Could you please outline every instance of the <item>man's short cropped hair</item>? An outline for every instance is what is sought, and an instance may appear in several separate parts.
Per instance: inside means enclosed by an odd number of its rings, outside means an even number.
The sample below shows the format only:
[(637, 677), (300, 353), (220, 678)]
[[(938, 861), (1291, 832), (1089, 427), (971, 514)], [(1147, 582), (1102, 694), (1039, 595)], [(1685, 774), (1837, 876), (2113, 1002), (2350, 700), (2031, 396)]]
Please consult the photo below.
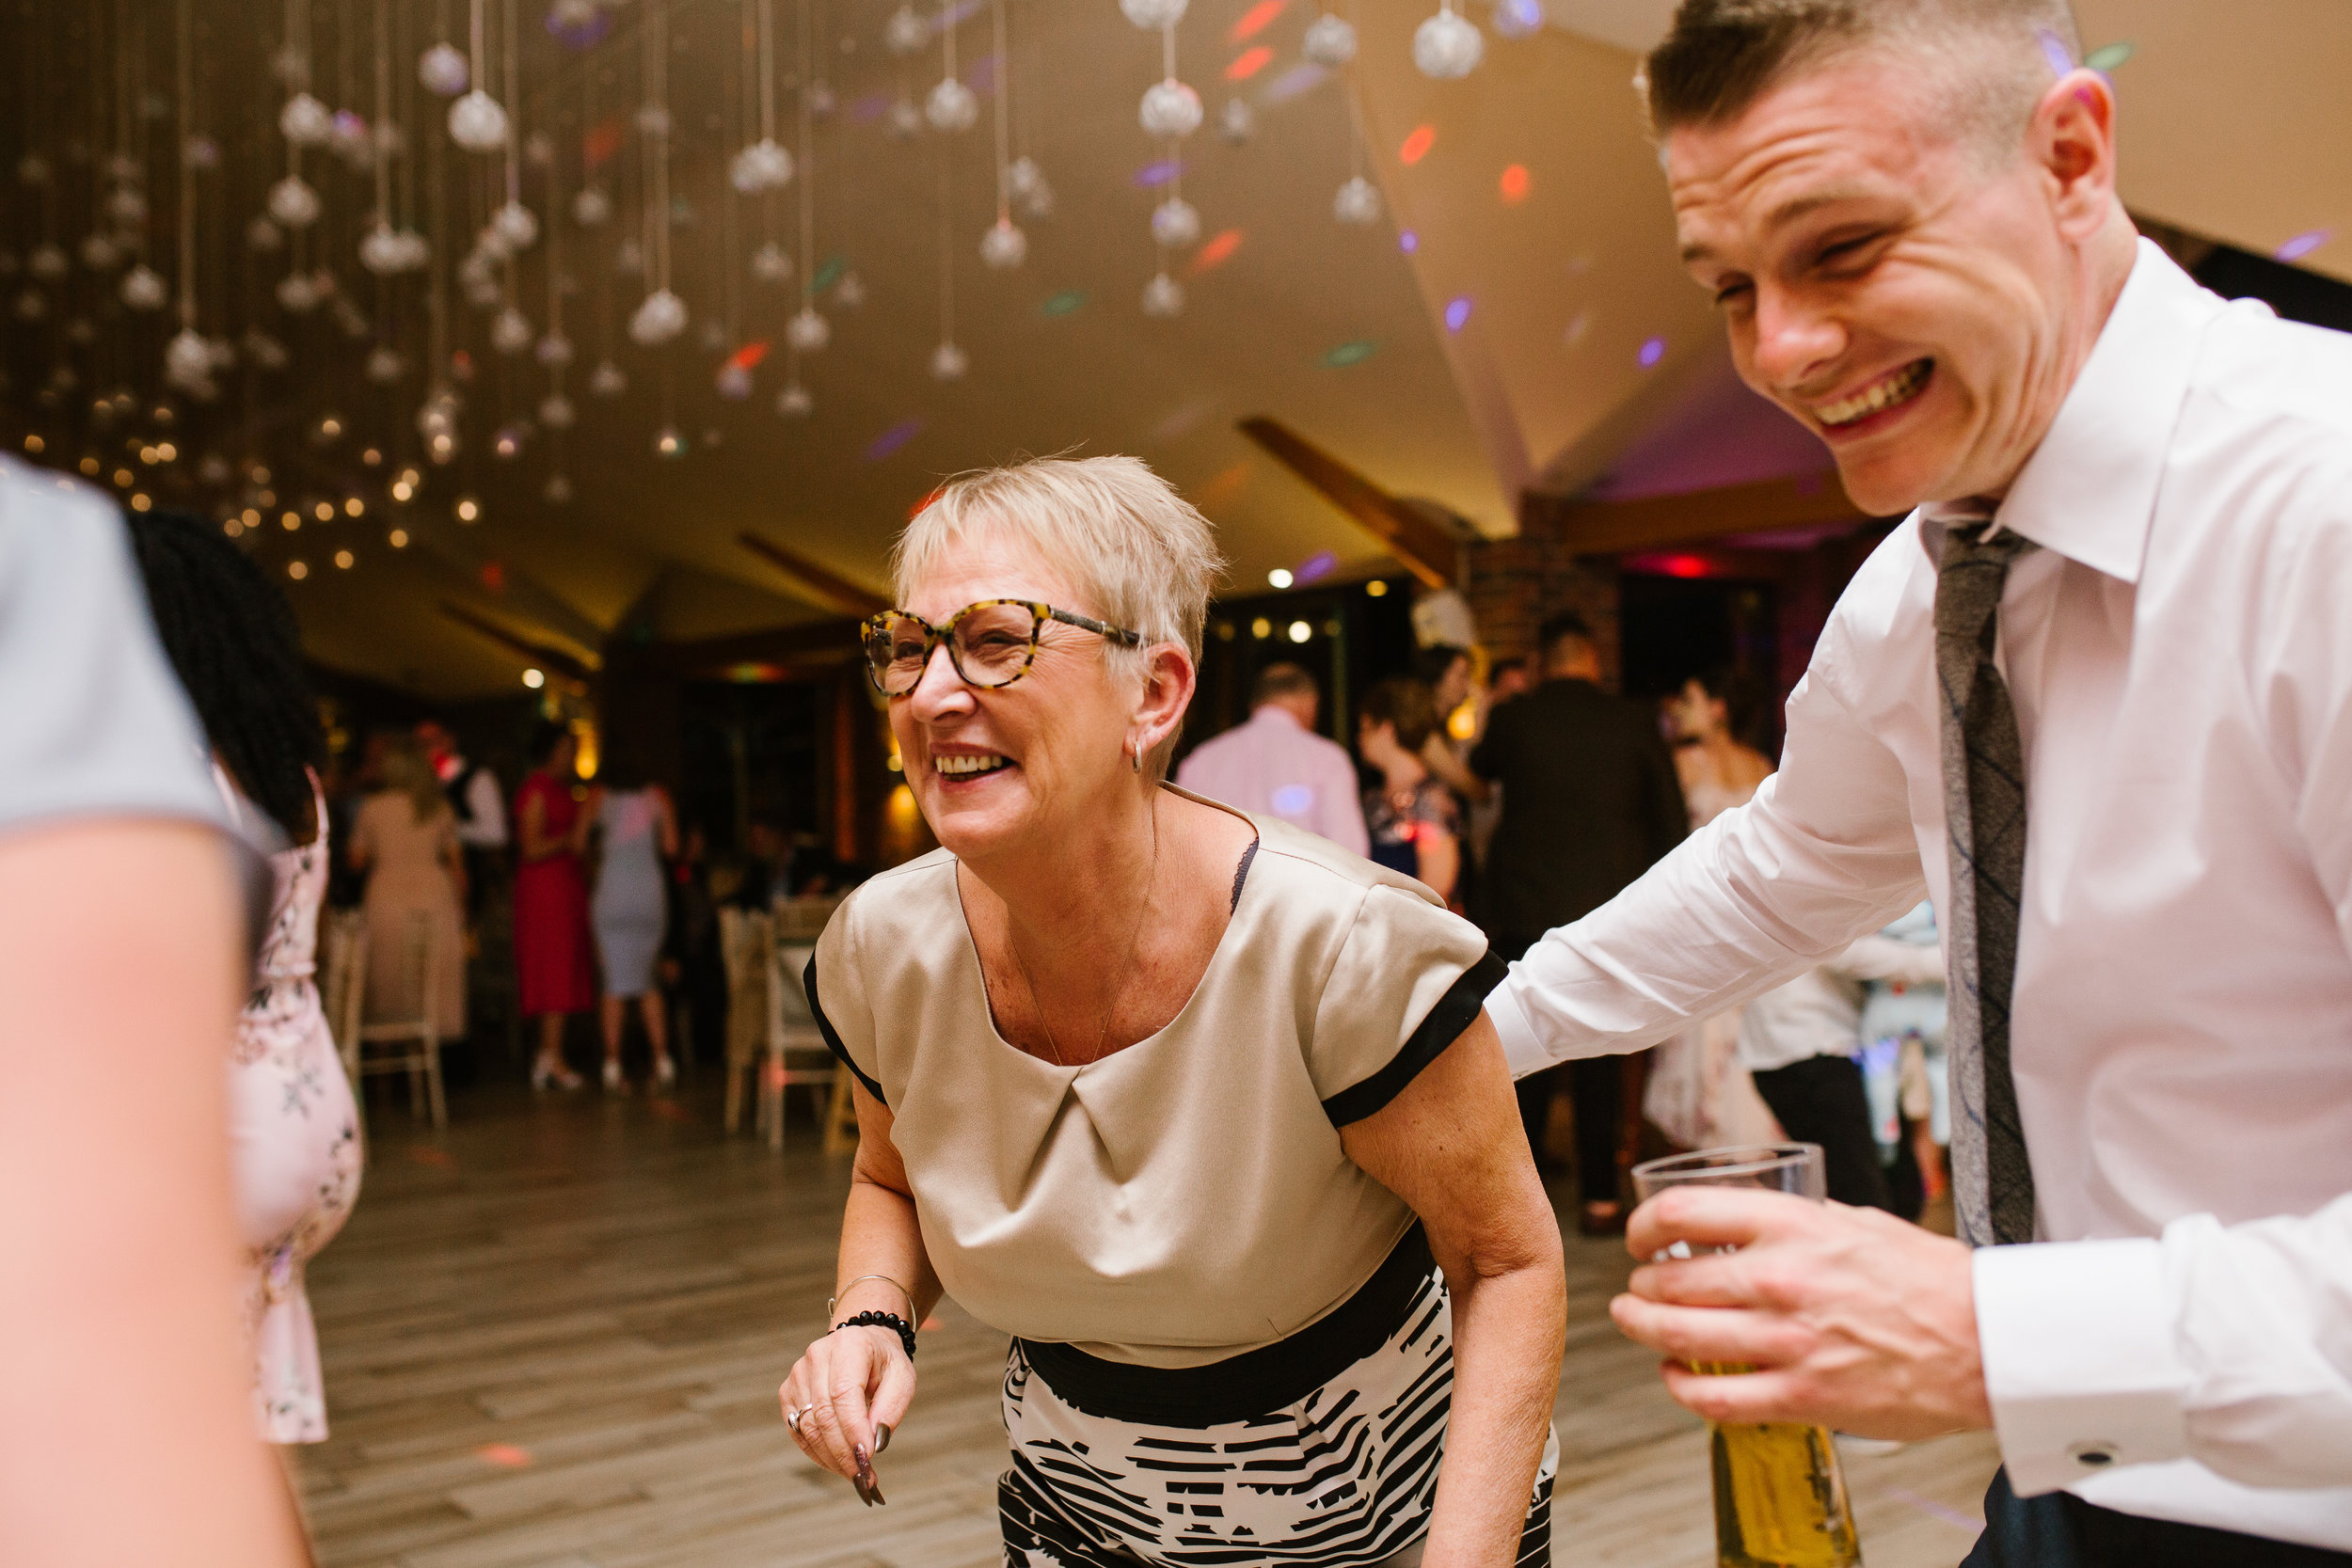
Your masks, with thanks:
[(1572, 642), (1578, 655), (1597, 654), (1597, 646), (1589, 625), (1582, 616), (1573, 611), (1563, 611), (1549, 617), (1540, 624), (1537, 633), (1537, 656), (1542, 666), (1549, 667), (1558, 662)]
[(1874, 47), (1913, 64), (1941, 122), (2002, 152), (2016, 145), (2043, 90), (2080, 56), (2079, 36), (2067, 0), (1681, 0), (1668, 35), (1647, 56), (1642, 77), (1654, 131), (1661, 137), (1678, 127), (1717, 125), (1733, 120), (1788, 77), (1840, 53)]
[(1319, 696), (1319, 688), (1312, 674), (1295, 663), (1281, 660), (1262, 669), (1253, 680), (1250, 695), (1250, 705), (1253, 709), (1266, 704), (1291, 698)]

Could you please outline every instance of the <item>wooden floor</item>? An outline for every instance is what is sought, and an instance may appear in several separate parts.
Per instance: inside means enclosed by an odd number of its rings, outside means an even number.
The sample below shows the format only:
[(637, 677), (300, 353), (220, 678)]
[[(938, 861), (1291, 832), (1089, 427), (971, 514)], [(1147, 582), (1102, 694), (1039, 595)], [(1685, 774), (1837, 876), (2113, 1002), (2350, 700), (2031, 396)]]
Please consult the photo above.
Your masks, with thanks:
[[(672, 1101), (584, 1095), (536, 1101), (501, 1090), (458, 1097), (440, 1136), (379, 1101), (372, 1163), (354, 1219), (311, 1268), (310, 1290), (323, 1338), (332, 1441), (292, 1451), (323, 1568), (960, 1568), (998, 1562), (993, 1491), (1004, 1451), (996, 1404), (1005, 1340), (947, 1304), (925, 1343), (917, 1404), (879, 1468), (890, 1505), (871, 1512), (798, 1456), (777, 1417), (776, 1386), (822, 1318), (847, 1164), (823, 1158), (799, 1107), (787, 1152), (719, 1136), (716, 1085), (707, 1078)], [(1570, 1342), (1556, 1418), (1563, 1445), (1554, 1562), (1603, 1568), (1704, 1568), (1712, 1559), (1703, 1429), (1663, 1396), (1650, 1356), (1613, 1333), (1604, 1308), (1629, 1266), (1619, 1245), (1569, 1239)], [(1948, 1568), (1967, 1551), (1994, 1455), (1989, 1438), (1969, 1435), (1847, 1463), (1870, 1568)]]

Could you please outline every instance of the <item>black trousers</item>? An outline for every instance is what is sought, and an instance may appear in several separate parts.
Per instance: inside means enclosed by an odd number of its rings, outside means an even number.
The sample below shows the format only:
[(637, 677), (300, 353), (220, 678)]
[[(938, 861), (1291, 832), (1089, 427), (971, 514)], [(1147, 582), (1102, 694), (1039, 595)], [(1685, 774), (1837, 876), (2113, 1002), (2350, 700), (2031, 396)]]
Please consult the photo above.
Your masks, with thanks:
[[(1572, 1099), (1580, 1197), (1584, 1202), (1613, 1202), (1619, 1199), (1617, 1156), (1624, 1131), (1624, 1058), (1613, 1054), (1575, 1060), (1519, 1079), (1516, 1091), (1523, 1126), (1539, 1166), (1549, 1163), (1542, 1142), (1549, 1109), (1562, 1075), (1566, 1077)], [(1507, 964), (1520, 958), (1540, 937), (1499, 933), (1490, 938), (1490, 952)]]
[(1895, 1210), (1872, 1132), (1860, 1064), (1841, 1055), (1821, 1055), (1752, 1074), (1756, 1089), (1791, 1139), (1817, 1144), (1823, 1148), (1829, 1197), (1844, 1204)]
[(1961, 1568), (2349, 1568), (2352, 1554), (2192, 1525), (2148, 1519), (2097, 1507), (2064, 1492), (2020, 1499), (2010, 1491), (2005, 1469), (1996, 1473), (1985, 1498), (1986, 1529)]

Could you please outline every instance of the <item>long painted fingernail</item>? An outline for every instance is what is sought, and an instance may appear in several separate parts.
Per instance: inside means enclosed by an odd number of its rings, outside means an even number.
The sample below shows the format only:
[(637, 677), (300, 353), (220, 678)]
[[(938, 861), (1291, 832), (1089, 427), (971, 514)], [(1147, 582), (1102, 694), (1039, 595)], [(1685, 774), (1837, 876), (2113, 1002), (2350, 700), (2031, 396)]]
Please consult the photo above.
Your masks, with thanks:
[(873, 1451), (877, 1454), (887, 1449), (892, 1436), (893, 1429), (888, 1424), (877, 1423), (876, 1430), (876, 1440)]

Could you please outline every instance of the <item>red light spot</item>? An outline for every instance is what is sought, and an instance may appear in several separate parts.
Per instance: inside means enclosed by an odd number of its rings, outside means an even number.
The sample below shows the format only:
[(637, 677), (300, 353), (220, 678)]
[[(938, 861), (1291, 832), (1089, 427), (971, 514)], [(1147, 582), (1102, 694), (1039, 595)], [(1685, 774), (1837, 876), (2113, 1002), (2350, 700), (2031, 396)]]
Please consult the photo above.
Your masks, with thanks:
[(1224, 71), (1225, 79), (1232, 82), (1247, 81), (1263, 70), (1274, 57), (1274, 51), (1265, 45), (1252, 47), (1234, 58)]
[(910, 507), (907, 517), (911, 520), (918, 515), (939, 497), (940, 490), (937, 488), (926, 494)]
[(408, 1151), (410, 1158), (418, 1163), (441, 1168), (453, 1168), (455, 1164), (454, 1158), (444, 1150), (427, 1146), (410, 1146)]
[(1190, 270), (1197, 275), (1221, 264), (1232, 257), (1243, 244), (1243, 231), (1237, 229), (1230, 229), (1216, 234), (1199, 247), (1193, 259)]
[(505, 574), (502, 562), (489, 562), (481, 568), (480, 578), (485, 586), (495, 592), (503, 592), (505, 585)]
[(528, 1468), (533, 1462), (532, 1457), (527, 1449), (515, 1445), (503, 1443), (493, 1443), (481, 1446), (475, 1450), (478, 1457), (494, 1465), (508, 1468)]
[(770, 351), (770, 343), (763, 339), (747, 343), (735, 352), (730, 357), (728, 363), (737, 367), (747, 370), (755, 368), (765, 358)]
[(1686, 554), (1675, 554), (1662, 557), (1657, 562), (1659, 568), (1664, 575), (1687, 578), (1704, 578), (1709, 574), (1709, 564), (1704, 558)]
[(1515, 204), (1524, 200), (1531, 193), (1532, 178), (1524, 165), (1512, 164), (1502, 171), (1499, 182), (1501, 196), (1505, 202)]
[(1417, 165), (1430, 150), (1436, 136), (1435, 126), (1424, 124), (1414, 129), (1405, 139), (1399, 150), (1399, 161), (1406, 166)]
[(1277, 19), (1286, 8), (1287, 0), (1257, 0), (1233, 24), (1229, 33), (1229, 42), (1240, 44), (1254, 37)]
[(594, 170), (611, 159), (622, 147), (625, 135), (624, 119), (616, 115), (590, 129), (583, 137), (584, 163), (588, 169)]
[(1246, 486), (1250, 477), (1251, 464), (1246, 459), (1230, 466), (1216, 474), (1197, 494), (1198, 504), (1204, 510), (1219, 508), (1234, 500)]

